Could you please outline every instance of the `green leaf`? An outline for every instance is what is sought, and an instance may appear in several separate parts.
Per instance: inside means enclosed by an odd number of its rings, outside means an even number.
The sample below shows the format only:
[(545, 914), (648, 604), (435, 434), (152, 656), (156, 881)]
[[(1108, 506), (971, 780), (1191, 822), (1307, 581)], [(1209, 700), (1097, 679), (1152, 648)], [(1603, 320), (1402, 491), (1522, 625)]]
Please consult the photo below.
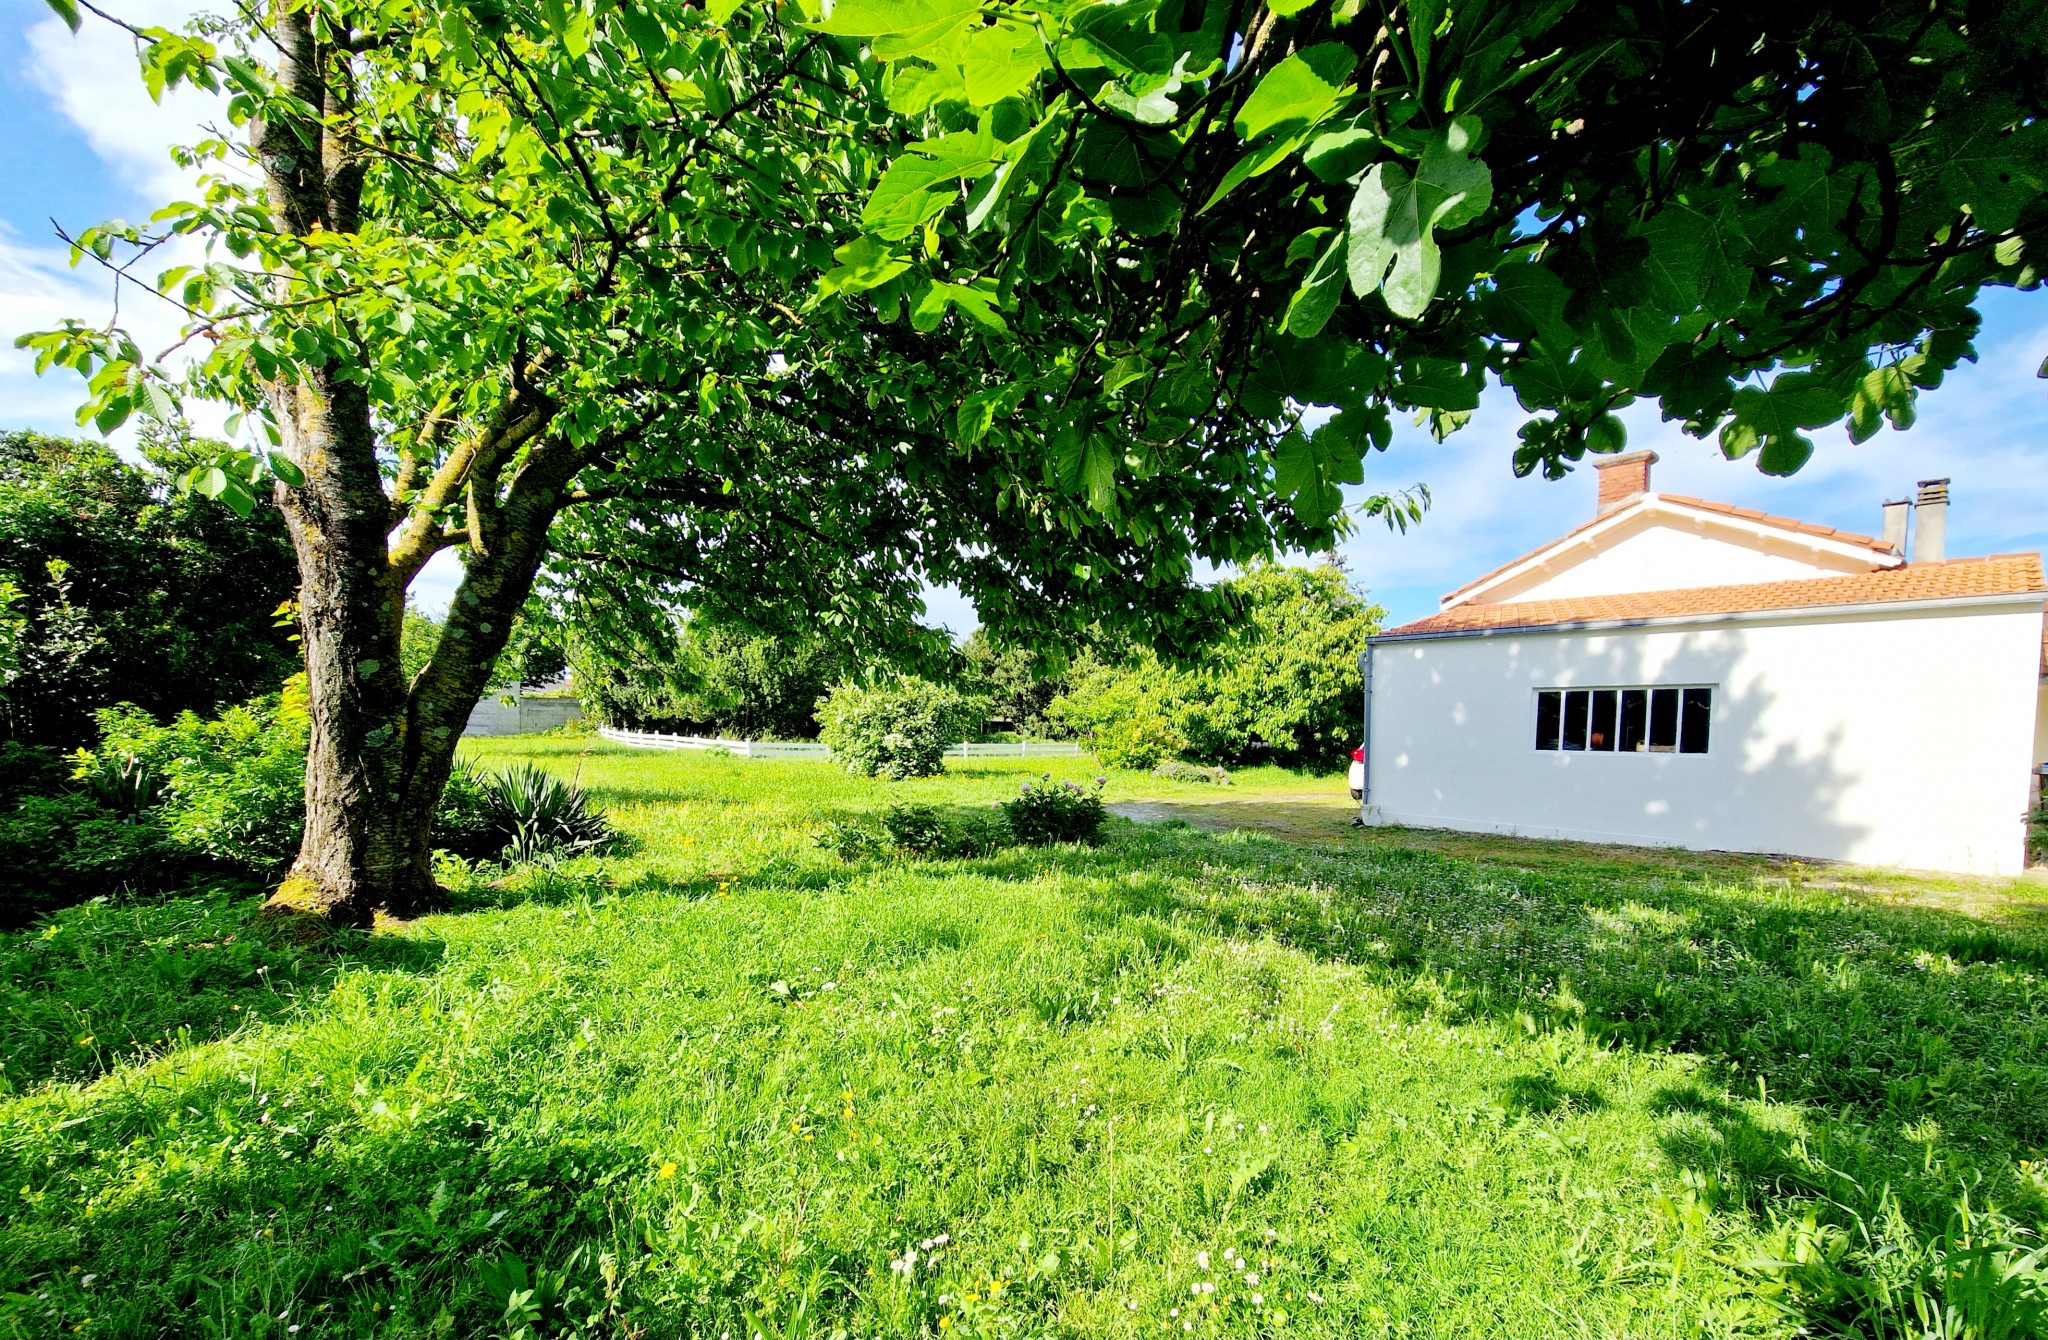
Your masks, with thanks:
[(296, 463), (280, 452), (273, 451), (266, 454), (267, 461), (272, 471), (278, 478), (291, 487), (302, 487), (306, 482), (306, 476)]
[(1101, 4), (1082, 9), (1071, 25), (1068, 40), (1062, 44), (1062, 63), (1069, 69), (1105, 67), (1121, 75), (1165, 75), (1175, 66), (1175, 48), (1165, 35), (1150, 30), (1146, 23), (1151, 6), (1139, 4), (1115, 5)]
[(1292, 54), (1266, 74), (1238, 112), (1233, 125), (1241, 139), (1249, 141), (1277, 127), (1295, 124), (1311, 124), (1327, 115), (1337, 104), (1343, 82), (1356, 64), (1356, 54), (1345, 44), (1323, 43)]
[(1268, 0), (1267, 7), (1273, 15), (1280, 17), (1288, 17), (1308, 9), (1319, 0)]
[(1367, 172), (1353, 198), (1348, 215), (1350, 234), (1348, 270), (1352, 288), (1362, 298), (1380, 290), (1394, 314), (1411, 319), (1420, 315), (1434, 293), (1441, 266), (1439, 250), (1420, 218), (1414, 183), (1400, 166), (1382, 161)]
[(1366, 169), (1381, 151), (1385, 142), (1371, 128), (1354, 127), (1323, 132), (1310, 141), (1303, 153), (1303, 162), (1318, 179), (1328, 183), (1348, 182)]
[(941, 24), (964, 22), (979, 11), (977, 0), (836, 0), (822, 19), (802, 25), (828, 34), (868, 38), (925, 30)]
[(1272, 142), (1249, 153), (1231, 168), (1197, 214), (1206, 213), (1244, 181), (1263, 174), (1282, 162), (1303, 143), (1305, 136), (1298, 135)]
[(1469, 115), (1456, 117), (1447, 127), (1431, 136), (1424, 148), (1416, 176), (1419, 210), (1429, 226), (1457, 229), (1475, 221), (1492, 202), (1491, 172), (1483, 162), (1471, 156), (1483, 128), (1477, 118)]
[(1335, 310), (1342, 295), (1347, 277), (1346, 255), (1347, 234), (1337, 231), (1316, 261), (1305, 281), (1290, 300), (1283, 327), (1288, 333), (1301, 338), (1312, 338), (1320, 333)]
[(173, 397), (161, 386), (153, 381), (145, 381), (140, 388), (144, 411), (149, 417), (166, 424), (174, 421), (178, 418), (178, 407)]
[(1435, 294), (1441, 274), (1441, 254), (1433, 232), (1437, 226), (1457, 227), (1475, 220), (1491, 202), (1491, 171), (1469, 155), (1480, 130), (1476, 118), (1463, 116), (1429, 137), (1413, 180), (1397, 163), (1381, 162), (1366, 173), (1353, 197), (1348, 216), (1352, 235), (1349, 258), (1351, 284), (1361, 298), (1379, 290), (1393, 313), (1410, 320), (1419, 317)]
[(62, 20), (74, 34), (79, 30), (81, 23), (80, 13), (74, 0), (47, 0), (48, 5)]
[(941, 282), (931, 284), (912, 311), (912, 323), (915, 329), (927, 332), (936, 328), (945, 311), (950, 307), (957, 307), (976, 324), (996, 333), (1007, 333), (1008, 325), (997, 309), (994, 279), (980, 279), (969, 285)]
[(1018, 26), (1000, 24), (970, 29), (962, 42), (961, 67), (966, 101), (975, 106), (989, 106), (1028, 90), (1046, 65), (1044, 46), (1032, 31)]
[(1783, 477), (1796, 473), (1813, 455), (1814, 445), (1809, 438), (1798, 434), (1767, 437), (1764, 441), (1763, 449), (1758, 458), (1758, 469), (1765, 474)]

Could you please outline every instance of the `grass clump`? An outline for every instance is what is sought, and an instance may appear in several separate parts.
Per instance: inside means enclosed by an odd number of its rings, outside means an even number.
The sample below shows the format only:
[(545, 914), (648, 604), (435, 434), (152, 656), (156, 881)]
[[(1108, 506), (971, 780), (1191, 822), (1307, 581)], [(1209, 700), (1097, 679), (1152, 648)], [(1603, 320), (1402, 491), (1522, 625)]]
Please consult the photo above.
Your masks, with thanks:
[[(890, 804), (987, 810), (1040, 769), (992, 762), (928, 781), (866, 782), (822, 764), (637, 754), (566, 740), (486, 742), (473, 755), (580, 774), (634, 848), (452, 878), (462, 910), (310, 951), (243, 946), (252, 899), (83, 907), (7, 941), (9, 1096), (0, 1101), (0, 1334), (331, 1336), (595, 1335), (1358, 1336), (1501, 1334), (1926, 1335), (2039, 1333), (2041, 1227), (2048, 1222), (2048, 925), (2039, 893), (2008, 890), (1995, 916), (1940, 909), (1946, 888), (1771, 865), (1496, 845), (1454, 855), (1381, 831), (1311, 841), (1104, 820), (1098, 846), (1009, 847), (968, 861), (841, 861), (815, 844), (825, 813), (878, 830)], [(1205, 788), (1113, 773), (1105, 800), (1201, 795)], [(1343, 789), (1246, 769), (1233, 795)], [(86, 1061), (85, 1029), (123, 1047)]]

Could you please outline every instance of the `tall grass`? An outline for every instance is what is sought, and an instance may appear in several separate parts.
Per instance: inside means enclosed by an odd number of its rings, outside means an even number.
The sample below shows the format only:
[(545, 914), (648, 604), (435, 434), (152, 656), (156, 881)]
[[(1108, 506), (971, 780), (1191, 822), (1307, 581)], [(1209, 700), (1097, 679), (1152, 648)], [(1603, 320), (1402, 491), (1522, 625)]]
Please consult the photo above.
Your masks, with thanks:
[[(526, 758), (581, 783), (635, 843), (630, 853), (481, 874), (450, 865), (460, 910), (315, 951), (251, 944), (244, 901), (78, 908), (8, 941), (0, 1052), (13, 1093), (0, 1104), (0, 1329), (16, 1334), (287, 1336), (741, 1335), (2039, 1335), (2042, 1231), (2048, 1212), (2048, 932), (2039, 895), (2018, 891), (1991, 918), (1928, 907), (1944, 890), (1760, 865), (1495, 849), (1458, 857), (1378, 834), (1310, 842), (1111, 821), (1098, 848), (1012, 849), (972, 860), (839, 859), (815, 838), (900, 802), (986, 806), (1044, 767), (991, 765), (903, 785), (855, 781), (822, 765), (635, 754), (513, 741), (476, 751), (489, 764)], [(1177, 794), (1173, 783), (1115, 775), (1107, 795)], [(1239, 776), (1236, 794), (1342, 785)]]

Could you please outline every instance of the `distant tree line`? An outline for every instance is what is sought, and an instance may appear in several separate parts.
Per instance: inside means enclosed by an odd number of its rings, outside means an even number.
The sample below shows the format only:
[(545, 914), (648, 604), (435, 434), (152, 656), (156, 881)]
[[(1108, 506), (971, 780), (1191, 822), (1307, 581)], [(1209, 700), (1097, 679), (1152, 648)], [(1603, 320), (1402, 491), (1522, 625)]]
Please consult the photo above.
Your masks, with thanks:
[(577, 688), (586, 710), (608, 722), (634, 728), (746, 738), (811, 739), (820, 735), (820, 705), (841, 684), (909, 677), (934, 683), (974, 704), (982, 738), (1082, 738), (1109, 764), (1146, 768), (1168, 758), (1232, 765), (1270, 761), (1292, 766), (1335, 766), (1352, 745), (1359, 711), (1357, 655), (1382, 616), (1334, 565), (1312, 567), (1258, 565), (1220, 584), (1223, 612), (1179, 645), (1165, 648), (1097, 633), (1061, 659), (1030, 647), (1005, 645), (998, 630), (981, 626), (956, 650), (917, 662), (838, 647), (821, 634), (765, 633), (679, 617), (668, 627), (630, 639), (570, 638)]

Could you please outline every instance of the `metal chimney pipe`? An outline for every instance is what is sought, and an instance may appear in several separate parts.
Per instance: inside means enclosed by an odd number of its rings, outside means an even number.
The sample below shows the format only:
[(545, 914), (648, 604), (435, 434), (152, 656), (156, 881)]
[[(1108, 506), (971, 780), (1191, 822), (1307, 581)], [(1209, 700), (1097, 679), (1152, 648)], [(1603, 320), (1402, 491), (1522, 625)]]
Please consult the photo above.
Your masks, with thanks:
[(1887, 500), (1882, 507), (1883, 521), (1880, 540), (1889, 546), (1895, 556), (1902, 560), (1907, 556), (1907, 531), (1912, 504), (1910, 500)]
[(1916, 563), (1937, 563), (1945, 560), (1945, 536), (1949, 478), (1919, 481), (1915, 507), (1915, 523), (1912, 547), (1912, 561)]

